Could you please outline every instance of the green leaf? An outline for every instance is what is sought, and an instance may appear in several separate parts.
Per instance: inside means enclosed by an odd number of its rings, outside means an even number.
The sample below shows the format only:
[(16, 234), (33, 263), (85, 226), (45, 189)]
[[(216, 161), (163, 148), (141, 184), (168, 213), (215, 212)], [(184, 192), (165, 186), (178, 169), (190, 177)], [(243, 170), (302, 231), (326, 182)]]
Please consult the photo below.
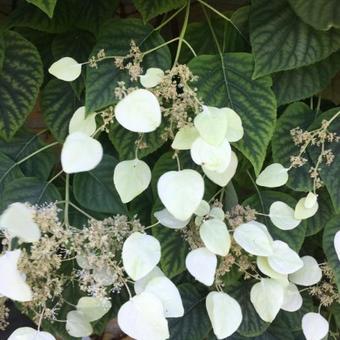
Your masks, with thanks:
[(77, 96), (70, 83), (56, 79), (51, 79), (42, 91), (41, 102), (41, 108), (44, 120), (47, 126), (51, 131), (54, 137), (61, 142), (65, 139), (68, 133), (68, 126), (71, 118), (76, 109), (82, 105), (82, 102), (78, 100)]
[(242, 310), (243, 318), (242, 322), (237, 332), (241, 335), (247, 337), (254, 337), (262, 334), (268, 328), (270, 324), (264, 321), (259, 317), (252, 304), (250, 300), (250, 290), (254, 282), (242, 281), (238, 286), (228, 293), (236, 299), (240, 305)]
[(108, 155), (104, 155), (103, 159), (97, 167), (89, 172), (79, 173), (74, 176), (73, 187), (73, 192), (76, 199), (82, 206), (93, 211), (114, 214), (126, 214), (127, 212), (125, 205), (121, 201), (114, 187), (113, 180), (113, 175), (114, 169), (117, 163), (116, 159)]
[[(140, 138), (140, 134), (129, 131), (121, 126), (116, 120), (110, 127), (109, 134), (109, 138), (112, 143), (117, 151), (121, 160), (131, 159), (135, 158), (136, 143)], [(146, 147), (138, 151), (138, 157), (141, 159), (155, 151), (163, 145), (165, 141), (161, 136), (163, 132), (162, 126), (156, 130), (150, 133), (143, 134), (143, 140), (146, 144)]]
[(58, 0), (25, 0), (30, 3), (31, 3), (39, 8), (44, 12), (51, 18), (53, 17), (54, 9), (56, 5), (57, 1)]
[(211, 324), (205, 306), (205, 300), (206, 294), (202, 294), (195, 286), (188, 283), (185, 283), (178, 286), (182, 299), (185, 311), (184, 316), (180, 318), (175, 318), (169, 319), (170, 339), (173, 340), (198, 340), (205, 339), (211, 329)]
[[(131, 39), (140, 47), (142, 53), (163, 43), (163, 39), (157, 32), (153, 32), (153, 27), (150, 25), (144, 25), (140, 19), (117, 19), (108, 21), (102, 25), (97, 41), (97, 43), (92, 53), (94, 57), (100, 50), (104, 49), (106, 55), (120, 56), (124, 56), (129, 53)], [(111, 58), (98, 63), (98, 69), (88, 66), (87, 70), (86, 87), (86, 108), (88, 112), (93, 112), (104, 108), (117, 102), (114, 91), (119, 81), (125, 81), (126, 87), (135, 86), (139, 86), (139, 82), (131, 82), (130, 77), (126, 71), (117, 69)], [(146, 55), (142, 64), (144, 70), (150, 67), (158, 67), (164, 70), (169, 69), (171, 60), (169, 50), (166, 46), (152, 53)]]
[(279, 71), (292, 69), (312, 64), (326, 58), (334, 52), (340, 47), (340, 31), (332, 29), (328, 31), (318, 31), (301, 20), (294, 12), (289, 5), (287, 0), (276, 1), (258, 0), (252, 1), (250, 16), (250, 36), (253, 52), (255, 55), (255, 65), (254, 78), (273, 73)]
[(62, 200), (60, 194), (54, 185), (50, 183), (42, 181), (34, 177), (22, 177), (14, 180), (5, 186), (2, 196), (2, 200), (0, 204), (0, 210), (4, 210), (9, 204), (16, 202), (28, 202), (32, 204), (40, 204), (58, 201), (58, 200)]
[(335, 274), (335, 279), (338, 290), (340, 290), (340, 271), (339, 260), (336, 253), (334, 245), (334, 239), (335, 235), (340, 229), (340, 215), (335, 216), (326, 224), (323, 235), (323, 250), (327, 258), (328, 262), (330, 266), (333, 270)]
[(178, 8), (185, 5), (188, 2), (185, 0), (133, 0), (133, 2), (136, 8), (141, 14), (145, 22), (146, 22), (155, 17), (159, 15), (170, 11)]
[(4, 37), (2, 33), (0, 33), (0, 73), (2, 69), (2, 68), (5, 55), (5, 46)]
[(275, 96), (271, 89), (271, 80), (268, 76), (256, 80), (252, 80), (253, 68), (253, 59), (250, 54), (242, 53), (227, 53), (221, 58), (218, 56), (200, 56), (193, 59), (189, 64), (189, 66), (193, 73), (199, 77), (196, 85), (198, 89), (198, 93), (203, 99), (205, 104), (219, 107), (223, 107), (227, 106), (233, 108), (241, 117), (244, 129), (244, 135), (242, 140), (234, 144), (251, 162), (257, 175), (260, 171), (266, 155), (266, 151), (275, 127), (276, 113), (276, 107)]
[(339, 2), (336, 0), (311, 0), (307, 1), (303, 0), (288, 0), (291, 6), (297, 15), (306, 23), (312, 26), (318, 30), (328, 30), (332, 27), (340, 28), (340, 11)]
[(306, 98), (315, 95), (326, 87), (334, 76), (340, 69), (340, 52), (335, 52), (327, 58), (314, 64), (287, 71), (284, 71), (273, 74), (273, 90), (276, 96), (279, 105), (281, 105)]
[[(299, 251), (304, 241), (305, 234), (306, 230), (306, 222), (302, 221), (297, 227), (291, 230), (281, 230), (271, 223), (270, 219), (266, 217), (262, 216), (258, 216), (257, 220), (263, 223), (267, 226), (268, 230), (275, 240), (281, 240), (287, 243), (290, 247), (296, 251)], [(281, 201), (287, 204), (294, 209), (296, 204), (296, 200), (287, 194), (279, 192), (271, 191), (262, 191), (261, 194), (261, 200), (257, 194), (255, 194), (247, 199), (241, 204), (244, 206), (248, 205), (252, 208), (260, 212), (268, 215), (270, 206), (273, 202), (277, 201)]]
[[(293, 128), (299, 127), (304, 130), (306, 130), (314, 120), (314, 113), (305, 103), (292, 103), (285, 110), (278, 120), (272, 141), (272, 150), (274, 162), (280, 163), (286, 167), (290, 167), (290, 157), (299, 154), (299, 148), (294, 143), (290, 133)], [(313, 164), (307, 155), (302, 156), (307, 159), (307, 163), (303, 167), (293, 168), (289, 171), (289, 179), (286, 185), (290, 188), (296, 191), (308, 191), (312, 190), (312, 182), (308, 171)]]
[(43, 72), (41, 59), (35, 47), (16, 32), (9, 31), (4, 33), (5, 51), (5, 58), (3, 63), (3, 67), (0, 73), (0, 137), (9, 140), (21, 126), (34, 106), (43, 78)]

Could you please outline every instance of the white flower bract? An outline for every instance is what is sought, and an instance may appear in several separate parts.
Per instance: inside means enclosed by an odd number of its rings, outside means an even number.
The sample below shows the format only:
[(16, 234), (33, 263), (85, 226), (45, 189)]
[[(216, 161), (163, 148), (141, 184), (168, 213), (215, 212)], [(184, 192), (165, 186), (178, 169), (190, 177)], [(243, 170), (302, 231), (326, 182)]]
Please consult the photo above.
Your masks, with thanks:
[(93, 329), (91, 325), (83, 313), (79, 311), (74, 310), (69, 312), (68, 313), (66, 319), (66, 329), (69, 334), (70, 335), (74, 337), (83, 337), (91, 335), (93, 331)]
[(339, 262), (340, 260), (340, 231), (339, 231), (335, 234), (334, 241), (334, 248), (337, 255)]
[(273, 163), (265, 168), (259, 175), (256, 180), (256, 184), (260, 186), (272, 188), (281, 186), (287, 183), (288, 179), (288, 168), (283, 167), (281, 164), (277, 163)]
[[(294, 216), (296, 219), (300, 219), (300, 220), (309, 218), (315, 215), (318, 210), (318, 204), (317, 200), (314, 200), (314, 197), (310, 198), (309, 194), (305, 197), (301, 198), (298, 202), (295, 207)], [(309, 199), (307, 200), (307, 199), (309, 195)], [(306, 202), (306, 200), (307, 201), (307, 205)]]
[(134, 287), (135, 293), (138, 294), (142, 293), (145, 289), (146, 285), (154, 278), (159, 277), (164, 277), (165, 275), (162, 271), (158, 266), (157, 266), (153, 268), (151, 272), (150, 272), (145, 276), (144, 276), (140, 279), (136, 281), (135, 280)]
[(140, 75), (140, 81), (141, 85), (145, 88), (152, 88), (160, 84), (164, 76), (164, 72), (162, 69), (158, 68), (155, 68), (151, 67), (153, 68), (148, 68), (145, 74), (144, 75)]
[(57, 78), (61, 80), (70, 82), (78, 78), (81, 73), (81, 71), (82, 65), (77, 62), (77, 61), (70, 57), (63, 57), (57, 61), (52, 64), (48, 70), (48, 72)]
[(285, 288), (284, 295), (284, 300), (281, 309), (290, 312), (294, 312), (300, 309), (303, 303), (303, 300), (301, 295), (296, 285), (292, 283), (289, 283), (288, 287)]
[(80, 298), (76, 306), (78, 311), (82, 313), (86, 320), (90, 322), (95, 321), (99, 319), (103, 316), (110, 310), (111, 306), (111, 302), (105, 299), (103, 299), (95, 297), (84, 297)]
[(305, 314), (302, 319), (302, 331), (306, 338), (306, 340), (320, 340), (324, 338), (328, 334), (329, 328), (329, 324), (327, 320), (320, 314), (318, 313), (311, 312), (306, 314)]
[(173, 141), (171, 145), (173, 149), (178, 150), (189, 150), (191, 147), (193, 143), (199, 136), (199, 134), (197, 130), (194, 126), (184, 126), (177, 132)]
[(92, 113), (88, 115), (86, 115), (85, 110), (85, 106), (82, 106), (77, 109), (74, 113), (69, 123), (69, 134), (73, 133), (74, 132), (81, 132), (89, 136), (91, 136), (96, 130), (96, 114)]
[(43, 331), (39, 331), (30, 327), (21, 327), (19, 328), (18, 328), (11, 334), (7, 340), (55, 340), (56, 338), (51, 334), (47, 332)]
[(304, 256), (300, 259), (303, 261), (303, 266), (298, 270), (289, 275), (289, 280), (294, 283), (300, 285), (305, 286), (309, 286), (314, 285), (320, 281), (322, 277), (322, 271), (317, 262), (312, 256)]
[(222, 109), (227, 118), (227, 126), (226, 137), (229, 142), (236, 142), (243, 138), (244, 132), (244, 131), (241, 118), (240, 117), (235, 111), (229, 108), (222, 108)]
[(281, 201), (276, 201), (271, 204), (269, 211), (269, 217), (272, 223), (277, 227), (282, 230), (291, 230), (295, 228), (300, 224), (301, 220), (295, 218), (294, 215), (294, 211), (290, 206), (285, 203)]
[(154, 213), (154, 217), (164, 226), (173, 229), (181, 229), (185, 227), (189, 222), (190, 218), (184, 221), (177, 219), (171, 214), (169, 212), (166, 208), (163, 209)]

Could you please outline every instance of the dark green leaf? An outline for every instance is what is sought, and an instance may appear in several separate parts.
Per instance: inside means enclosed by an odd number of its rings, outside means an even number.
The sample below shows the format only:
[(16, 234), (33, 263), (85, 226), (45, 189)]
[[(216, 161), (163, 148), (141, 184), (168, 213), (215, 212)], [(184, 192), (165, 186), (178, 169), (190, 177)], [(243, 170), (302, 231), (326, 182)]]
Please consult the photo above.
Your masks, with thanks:
[(218, 56), (200, 56), (195, 58), (189, 63), (189, 67), (195, 75), (199, 76), (199, 80), (196, 84), (199, 94), (207, 105), (222, 107), (228, 106), (234, 109), (241, 117), (245, 133), (242, 140), (234, 144), (251, 162), (257, 174), (259, 173), (266, 155), (266, 151), (275, 127), (276, 111), (276, 107), (275, 96), (271, 89), (271, 80), (268, 76), (256, 80), (252, 80), (253, 67), (253, 59), (250, 54), (242, 53), (228, 53), (223, 55), (222, 59)]
[(4, 37), (2, 33), (0, 33), (0, 73), (2, 69), (2, 68), (5, 55), (5, 46)]
[(34, 106), (43, 78), (43, 71), (41, 59), (35, 47), (16, 32), (9, 31), (4, 33), (5, 51), (5, 58), (3, 63), (3, 67), (0, 73), (0, 137), (9, 140), (21, 126)]
[[(295, 156), (299, 154), (299, 148), (294, 143), (290, 133), (293, 128), (299, 127), (304, 130), (307, 129), (314, 119), (314, 113), (305, 103), (292, 103), (285, 110), (278, 120), (272, 141), (272, 149), (274, 162), (280, 163), (286, 167), (290, 167), (290, 157)], [(287, 183), (287, 186), (296, 191), (310, 191), (312, 188), (312, 182), (308, 171), (313, 164), (307, 155), (302, 156), (307, 159), (307, 163), (303, 167), (294, 168), (289, 171), (289, 179)]]
[(180, 7), (186, 4), (188, 2), (185, 0), (133, 0), (133, 2), (138, 11), (141, 13), (144, 20), (146, 22), (155, 17), (159, 15)]
[[(305, 234), (306, 228), (306, 221), (302, 222), (295, 228), (291, 230), (281, 230), (271, 223), (270, 219), (262, 216), (258, 216), (257, 220), (263, 223), (267, 226), (268, 230), (275, 240), (280, 240), (286, 242), (290, 247), (296, 251), (299, 251), (304, 241)], [(268, 214), (270, 206), (273, 202), (277, 201), (281, 201), (287, 204), (294, 209), (296, 204), (296, 200), (287, 194), (279, 192), (271, 191), (261, 191), (261, 196), (263, 207), (262, 206), (261, 201), (257, 194), (250, 197), (243, 202), (242, 205), (248, 205), (253, 208), (262, 213)]]
[(113, 175), (114, 169), (117, 163), (116, 159), (108, 155), (104, 155), (103, 159), (97, 167), (89, 172), (79, 173), (74, 176), (73, 187), (73, 192), (76, 199), (83, 207), (94, 211), (113, 214), (126, 214), (127, 211), (125, 206), (121, 201), (114, 187), (113, 180)]
[(44, 12), (51, 18), (53, 17), (54, 9), (56, 5), (57, 1), (58, 0), (25, 0), (30, 3), (31, 3), (39, 8)]
[[(163, 43), (163, 38), (156, 32), (152, 33), (153, 27), (150, 25), (144, 25), (141, 20), (135, 19), (118, 19), (111, 20), (103, 24), (94, 49), (91, 55), (95, 56), (99, 50), (104, 49), (106, 55), (121, 56), (126, 56), (130, 48), (130, 43), (132, 39), (140, 48), (144, 52)], [(111, 58), (98, 63), (98, 68), (87, 67), (86, 92), (86, 108), (88, 112), (93, 112), (118, 102), (114, 91), (119, 81), (124, 81), (127, 87), (132, 86), (139, 86), (139, 82), (131, 82), (130, 77), (127, 72), (117, 69)], [(169, 68), (171, 59), (169, 51), (166, 46), (152, 53), (146, 55), (142, 64), (145, 71), (148, 67), (158, 67), (165, 70)]]
[(324, 59), (340, 48), (340, 32), (333, 29), (325, 32), (316, 30), (312, 27), (302, 21), (294, 12), (289, 5), (287, 0), (276, 1), (258, 0), (252, 1), (250, 16), (250, 36), (254, 55), (255, 53), (255, 65), (254, 78), (280, 71), (292, 69), (312, 64)]
[(62, 142), (68, 134), (68, 128), (69, 122), (75, 110), (83, 104), (78, 99), (75, 92), (71, 87), (70, 83), (56, 79), (52, 79), (47, 84), (42, 93), (41, 100), (41, 110), (46, 124), (51, 131), (53, 135), (58, 141)]
[(288, 0), (291, 6), (296, 13), (303, 21), (312, 26), (316, 29), (321, 30), (328, 30), (332, 27), (340, 28), (340, 8), (338, 0), (311, 0), (307, 1), (303, 0)]
[(340, 270), (339, 261), (334, 245), (334, 239), (335, 235), (340, 229), (340, 215), (335, 216), (326, 224), (323, 235), (323, 250), (327, 258), (329, 264), (335, 273), (335, 277), (336, 283), (338, 290), (340, 290)]

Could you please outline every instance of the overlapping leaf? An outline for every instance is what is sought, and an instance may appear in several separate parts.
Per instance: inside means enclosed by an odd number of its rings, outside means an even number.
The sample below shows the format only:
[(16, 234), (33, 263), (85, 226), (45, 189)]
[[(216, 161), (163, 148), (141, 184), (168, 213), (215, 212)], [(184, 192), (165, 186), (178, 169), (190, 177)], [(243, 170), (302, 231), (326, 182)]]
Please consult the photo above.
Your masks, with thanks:
[(53, 17), (54, 9), (56, 5), (57, 1), (58, 0), (25, 0), (30, 3), (31, 3), (39, 8), (44, 12), (51, 18)]

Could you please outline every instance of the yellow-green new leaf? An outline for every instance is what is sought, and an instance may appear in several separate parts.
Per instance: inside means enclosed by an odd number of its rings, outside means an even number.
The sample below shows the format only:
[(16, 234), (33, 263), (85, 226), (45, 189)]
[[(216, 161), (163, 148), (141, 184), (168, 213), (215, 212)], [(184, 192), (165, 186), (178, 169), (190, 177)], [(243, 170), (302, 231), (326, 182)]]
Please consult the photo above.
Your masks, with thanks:
[(76, 79), (80, 76), (81, 72), (82, 65), (77, 62), (77, 61), (70, 57), (63, 57), (57, 61), (52, 64), (48, 70), (50, 74), (61, 80), (68, 81), (70, 82)]

